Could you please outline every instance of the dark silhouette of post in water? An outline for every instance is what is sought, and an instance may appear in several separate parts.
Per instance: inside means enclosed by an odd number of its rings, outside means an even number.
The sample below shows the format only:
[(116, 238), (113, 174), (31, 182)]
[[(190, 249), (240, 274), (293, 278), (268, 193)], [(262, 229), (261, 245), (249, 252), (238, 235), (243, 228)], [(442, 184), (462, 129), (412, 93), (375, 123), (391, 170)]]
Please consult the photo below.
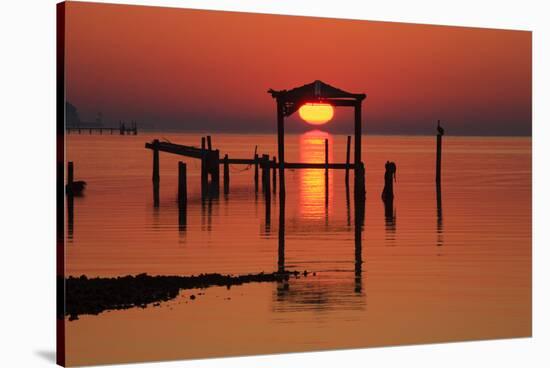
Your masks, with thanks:
[(71, 239), (73, 238), (74, 222), (74, 199), (72, 191), (68, 188), (71, 188), (73, 184), (73, 178), (74, 180), (73, 171), (73, 162), (68, 162), (67, 173), (67, 188), (66, 192), (67, 194), (67, 213), (68, 227), (67, 225), (68, 233), (68, 238)]
[(206, 143), (206, 139), (205, 137), (201, 137), (201, 197), (203, 200), (207, 197), (206, 196), (208, 189), (208, 179), (207, 164)]
[(351, 140), (351, 136), (347, 136), (346, 156), (346, 161), (345, 178), (345, 182), (346, 188), (349, 188), (349, 174), (350, 156)]
[(441, 183), (441, 164), (442, 144), (442, 137), (444, 134), (444, 130), (441, 126), (440, 124), (440, 120), (438, 120), (437, 130), (436, 149), (436, 183), (439, 184)]
[(385, 172), (384, 179), (385, 185), (381, 197), (384, 203), (385, 223), (385, 227), (387, 232), (391, 233), (395, 232), (395, 217), (393, 201), (394, 200), (393, 185), (396, 180), (396, 164), (393, 162), (387, 161), (385, 165)]
[(229, 192), (229, 182), (230, 178), (229, 167), (229, 159), (228, 154), (225, 154), (224, 159), (224, 193), (226, 196)]
[(255, 153), (254, 156), (254, 175), (255, 191), (257, 194), (258, 190), (258, 178), (259, 176), (258, 172), (259, 158), (257, 153)]
[(154, 139), (153, 144), (153, 171), (152, 175), (153, 187), (154, 207), (159, 207), (159, 187), (160, 177), (159, 172), (160, 168), (159, 159), (159, 141)]
[(262, 171), (264, 195), (265, 199), (265, 214), (266, 222), (265, 227), (266, 233), (270, 232), (271, 222), (271, 192), (270, 165), (269, 167), (270, 161), (268, 155), (263, 155)]
[[(285, 273), (285, 203), (286, 199), (284, 194), (279, 193), (279, 218), (278, 241), (278, 265), (277, 269), (279, 273)], [(285, 278), (283, 282), (278, 282), (277, 289), (279, 293), (285, 291), (289, 289), (288, 279)]]
[(325, 139), (325, 191), (325, 209), (328, 216), (329, 190), (329, 170), (328, 172), (329, 159), (328, 150), (329, 152), (328, 145), (328, 139)]
[(186, 171), (186, 164), (180, 161), (178, 164), (178, 197), (179, 219), (179, 231), (186, 231), (187, 215), (187, 184), (186, 177), (187, 179)]
[(272, 175), (273, 184), (272, 182), (273, 189), (273, 193), (276, 193), (276, 181), (277, 165), (276, 156), (274, 156), (273, 157)]
[(396, 179), (396, 164), (393, 162), (387, 161), (385, 165), (384, 188), (381, 196), (384, 202), (389, 201), (393, 201), (394, 196), (393, 189), (393, 184)]

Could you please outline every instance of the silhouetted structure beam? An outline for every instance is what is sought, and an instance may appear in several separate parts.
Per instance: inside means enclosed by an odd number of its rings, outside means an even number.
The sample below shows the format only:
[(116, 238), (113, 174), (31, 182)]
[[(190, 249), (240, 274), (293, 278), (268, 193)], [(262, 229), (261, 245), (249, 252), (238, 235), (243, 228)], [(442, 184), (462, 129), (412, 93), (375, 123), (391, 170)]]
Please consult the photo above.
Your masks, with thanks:
[[(203, 158), (204, 150), (195, 147), (175, 144), (166, 142), (160, 142), (156, 140), (152, 143), (146, 143), (144, 148), (152, 149), (157, 149), (160, 151), (194, 158), (201, 159)], [(156, 141), (157, 147), (155, 148), (155, 143)]]

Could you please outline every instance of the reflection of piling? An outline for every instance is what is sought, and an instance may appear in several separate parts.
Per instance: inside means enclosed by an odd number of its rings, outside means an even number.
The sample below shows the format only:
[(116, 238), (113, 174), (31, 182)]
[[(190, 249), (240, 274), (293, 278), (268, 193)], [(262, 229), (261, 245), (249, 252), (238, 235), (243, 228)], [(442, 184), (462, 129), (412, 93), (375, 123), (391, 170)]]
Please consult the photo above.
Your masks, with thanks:
[(159, 172), (160, 168), (159, 157), (159, 141), (154, 139), (153, 144), (153, 175), (152, 173), (153, 188), (154, 206), (157, 207), (159, 206), (159, 192), (160, 176)]
[(436, 187), (437, 196), (436, 194), (437, 201), (437, 246), (439, 246), (443, 245), (443, 226), (442, 201), (441, 184), (437, 182)]
[(180, 207), (178, 211), (178, 217), (179, 231), (183, 232), (186, 231), (187, 219), (187, 214), (186, 207)]
[(178, 163), (178, 202), (180, 210), (186, 207), (187, 203), (187, 180), (186, 182), (187, 175), (186, 164), (180, 161)]
[(355, 266), (354, 270), (355, 280), (355, 292), (360, 293), (362, 289), (362, 231), (364, 222), (365, 208), (365, 201), (360, 199), (356, 198), (354, 202), (355, 206), (355, 222), (354, 226), (355, 254)]
[(225, 154), (224, 159), (224, 194), (228, 194), (229, 192), (229, 184), (230, 176), (229, 169), (228, 154)]
[(279, 219), (278, 242), (278, 272), (285, 272), (285, 195), (280, 193), (279, 194)]
[(350, 156), (350, 152), (351, 140), (351, 136), (347, 136), (346, 156), (346, 160), (345, 177), (345, 182), (346, 188), (349, 187), (349, 176)]

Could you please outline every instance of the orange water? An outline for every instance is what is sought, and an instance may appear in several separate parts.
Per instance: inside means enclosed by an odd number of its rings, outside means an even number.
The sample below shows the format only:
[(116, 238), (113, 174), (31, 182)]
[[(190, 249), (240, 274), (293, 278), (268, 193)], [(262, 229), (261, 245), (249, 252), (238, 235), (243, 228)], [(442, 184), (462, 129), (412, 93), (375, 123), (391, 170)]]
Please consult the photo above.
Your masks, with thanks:
[[(330, 171), (326, 190), (324, 170), (286, 170), (284, 265), (287, 270), (307, 270), (317, 275), (290, 280), (288, 288), (275, 284), (246, 285), (232, 288), (208, 288), (191, 303), (189, 295), (198, 291), (184, 291), (177, 299), (153, 308), (109, 312), (67, 323), (67, 355), (69, 365), (312, 350), (523, 336), (531, 336), (531, 138), (444, 137), (441, 211), (438, 215), (434, 177), (435, 137), (368, 136), (363, 139), (363, 154), (367, 175), (367, 200), (359, 253), (354, 238), (354, 203), (346, 198), (343, 171)], [(102, 135), (68, 135), (67, 140), (67, 159), (75, 162), (75, 179), (88, 181), (84, 197), (74, 198), (74, 226), (67, 233), (66, 267), (68, 275), (111, 276), (142, 273), (187, 275), (212, 272), (237, 274), (278, 270), (279, 196), (272, 194), (268, 215), (263, 194), (254, 190), (253, 169), (245, 166), (230, 167), (230, 194), (203, 203), (200, 198), (200, 164), (196, 159), (183, 159), (188, 165), (188, 201), (186, 225), (181, 227), (177, 201), (177, 156), (161, 152), (160, 207), (153, 207), (152, 181), (152, 152), (143, 148), (146, 141), (163, 137), (174, 143), (200, 145), (199, 134), (148, 133), (136, 136)], [(346, 137), (317, 131), (286, 137), (286, 162), (324, 162), (324, 140), (329, 139), (329, 161), (345, 162)], [(260, 154), (276, 155), (276, 137), (271, 135), (218, 135), (213, 135), (213, 147), (236, 158), (253, 158), (255, 144)], [(380, 196), (383, 186), (384, 164), (388, 159), (397, 163), (394, 208), (386, 214)], [(355, 276), (357, 259), (362, 261), (358, 280)]]

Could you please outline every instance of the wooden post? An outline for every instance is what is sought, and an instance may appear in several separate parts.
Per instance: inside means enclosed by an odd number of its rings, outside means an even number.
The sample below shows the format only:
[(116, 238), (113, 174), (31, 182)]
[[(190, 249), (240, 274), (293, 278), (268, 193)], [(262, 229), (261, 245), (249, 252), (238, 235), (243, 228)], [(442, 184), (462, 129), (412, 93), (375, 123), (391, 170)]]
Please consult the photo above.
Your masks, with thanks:
[(229, 192), (229, 182), (230, 178), (228, 156), (228, 154), (225, 154), (224, 159), (224, 194), (228, 194)]
[(258, 154), (255, 154), (254, 157), (254, 175), (255, 191), (258, 192), (258, 160), (259, 162)]
[(261, 165), (262, 169), (262, 190), (265, 192), (269, 186), (269, 165), (268, 167), (269, 161), (269, 155), (262, 155), (262, 161)]
[(276, 193), (276, 175), (277, 171), (276, 164), (276, 158), (277, 157), (273, 156), (273, 170), (272, 174), (273, 178), (272, 177), (273, 182), (272, 187), (273, 185), (273, 192)]
[(361, 101), (357, 101), (355, 105), (355, 131), (354, 154), (354, 171), (355, 175), (354, 186), (354, 192), (356, 197), (361, 199), (365, 199), (365, 176), (364, 165), (361, 160)]
[(73, 192), (72, 187), (74, 179), (73, 168), (73, 162), (69, 161), (67, 165), (67, 185), (66, 189), (67, 197), (67, 217), (68, 223), (67, 227), (68, 233), (68, 238), (71, 239), (73, 238), (74, 220), (74, 203)]
[(68, 162), (67, 173), (67, 185), (70, 189), (71, 188), (74, 180), (74, 171), (73, 162), (71, 161)]
[(279, 168), (279, 194), (284, 197), (285, 193), (285, 187), (284, 164), (285, 160), (284, 149), (284, 120), (283, 101), (278, 99), (277, 100), (277, 130), (278, 146)]
[[(436, 142), (436, 183), (439, 184), (441, 183), (441, 162), (442, 144), (442, 140), (443, 132), (444, 131), (440, 130), (437, 135)], [(438, 129), (439, 127), (440, 122), (438, 119)]]
[(266, 198), (270, 197), (271, 189), (270, 169), (269, 164), (269, 155), (264, 155), (264, 160), (263, 164), (265, 173), (264, 175), (265, 179), (264, 188), (266, 196)]
[(325, 139), (325, 209), (328, 209), (328, 203), (329, 197), (328, 199), (329, 193), (329, 172), (328, 168), (329, 160), (329, 154), (328, 139)]
[(205, 138), (207, 138), (207, 146), (209, 151), (213, 150), (212, 149), (211, 135), (210, 137), (209, 135)]
[(346, 157), (346, 162), (345, 177), (345, 181), (346, 187), (349, 187), (349, 172), (350, 156), (351, 140), (351, 136), (347, 136), (347, 140)]
[(153, 142), (153, 172), (152, 177), (153, 185), (154, 207), (159, 207), (159, 187), (160, 177), (159, 170), (160, 166), (159, 159), (159, 148), (158, 150), (159, 141), (155, 139)]
[(206, 149), (206, 142), (205, 137), (201, 137), (201, 196), (204, 200), (207, 192), (208, 182), (207, 159), (207, 155), (205, 151)]
[(186, 206), (187, 202), (187, 185), (186, 176), (187, 178), (186, 171), (186, 164), (180, 161), (178, 163), (178, 202), (180, 209)]

